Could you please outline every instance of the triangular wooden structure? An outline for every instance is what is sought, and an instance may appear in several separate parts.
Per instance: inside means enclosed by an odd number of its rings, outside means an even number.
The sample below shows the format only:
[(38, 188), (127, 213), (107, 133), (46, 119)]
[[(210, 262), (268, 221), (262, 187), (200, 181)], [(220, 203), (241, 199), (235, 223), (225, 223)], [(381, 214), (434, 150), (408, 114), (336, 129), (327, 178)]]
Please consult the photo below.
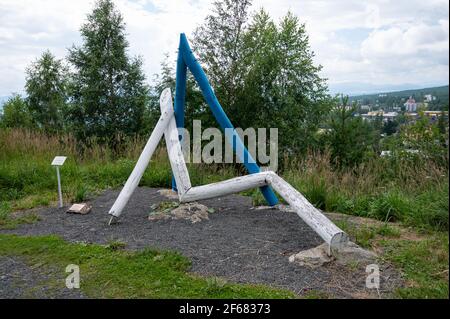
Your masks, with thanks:
[[(333, 248), (338, 249), (348, 241), (348, 236), (317, 209), (301, 194), (274, 172), (268, 171), (262, 172), (251, 157), (219, 103), (211, 87), (205, 74), (193, 55), (187, 42), (185, 35), (181, 34), (178, 56), (175, 107), (173, 107), (170, 89), (165, 89), (162, 93), (160, 99), (161, 116), (141, 154), (136, 165), (115, 202), (109, 212), (112, 220), (119, 217), (139, 182), (160, 140), (164, 134), (174, 181), (180, 202), (188, 202), (227, 195), (258, 187), (262, 190), (263, 194), (270, 205), (276, 205), (277, 199), (270, 186), (285, 199), (302, 219), (330, 245), (329, 253), (331, 254)], [(184, 102), (186, 83), (186, 73), (188, 68), (193, 74), (206, 100), (222, 129), (231, 128), (235, 136), (232, 150), (244, 150), (244, 164), (251, 174), (216, 183), (200, 186), (192, 187), (183, 155), (177, 129), (184, 126)]]

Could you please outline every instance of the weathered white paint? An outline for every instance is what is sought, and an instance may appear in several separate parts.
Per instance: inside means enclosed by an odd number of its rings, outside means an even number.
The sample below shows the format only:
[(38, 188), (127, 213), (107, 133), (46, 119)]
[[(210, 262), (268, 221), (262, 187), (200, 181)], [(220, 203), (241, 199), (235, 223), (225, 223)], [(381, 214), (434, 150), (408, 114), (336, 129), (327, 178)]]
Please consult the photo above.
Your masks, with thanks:
[(282, 196), (296, 212), (302, 220), (312, 228), (315, 232), (319, 234), (324, 241), (329, 244), (330, 249), (329, 254), (331, 255), (333, 249), (339, 249), (340, 247), (348, 242), (348, 236), (322, 213), (317, 209), (299, 192), (278, 175), (273, 172), (267, 172), (267, 180), (274, 190)]
[(118, 217), (137, 186), (149, 162), (151, 157), (164, 133), (172, 170), (177, 184), (179, 202), (189, 202), (232, 194), (253, 188), (269, 185), (286, 200), (302, 220), (314, 230), (329, 246), (328, 254), (332, 254), (333, 249), (339, 249), (348, 242), (348, 236), (317, 209), (299, 192), (274, 172), (267, 171), (234, 178), (224, 181), (196, 187), (191, 187), (188, 171), (184, 159), (178, 135), (174, 114), (170, 89), (165, 89), (160, 98), (161, 116), (127, 182), (109, 212), (114, 217)]
[(234, 178), (219, 182), (205, 185), (201, 186), (193, 187), (186, 192), (180, 199), (181, 202), (188, 202), (211, 198), (228, 195), (231, 194), (236, 193), (253, 188), (264, 186), (267, 184), (266, 179), (266, 173), (257, 173)]
[(165, 129), (174, 115), (173, 107), (164, 108), (155, 128), (145, 146), (137, 162), (137, 163), (115, 202), (109, 212), (109, 214), (115, 217), (119, 217), (132, 194), (138, 185), (141, 178), (158, 144), (161, 139)]
[(234, 178), (224, 181), (196, 187), (189, 189), (185, 194), (180, 197), (181, 202), (188, 202), (217, 197), (236, 193), (253, 188), (269, 185), (286, 200), (295, 211), (300, 218), (317, 233), (328, 244), (330, 248), (328, 253), (331, 255), (331, 249), (338, 249), (348, 241), (348, 236), (317, 209), (300, 193), (283, 179), (274, 172), (268, 171)]
[[(181, 198), (191, 187), (190, 179), (179, 140), (175, 117), (172, 117), (169, 122), (164, 132), (165, 139), (170, 162), (174, 178), (176, 182), (179, 198)], [(168, 108), (173, 109), (172, 98), (170, 89), (165, 89), (160, 96), (160, 107), (161, 111)]]

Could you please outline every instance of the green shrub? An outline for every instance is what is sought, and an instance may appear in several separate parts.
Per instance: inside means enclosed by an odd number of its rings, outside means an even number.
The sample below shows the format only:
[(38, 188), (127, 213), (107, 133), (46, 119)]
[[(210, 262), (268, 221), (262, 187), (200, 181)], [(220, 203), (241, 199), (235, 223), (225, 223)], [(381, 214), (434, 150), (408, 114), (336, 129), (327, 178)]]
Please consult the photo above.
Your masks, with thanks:
[(0, 202), (0, 224), (6, 221), (10, 214), (10, 205), (6, 202)]
[(328, 192), (326, 182), (322, 179), (312, 179), (306, 184), (304, 192), (305, 197), (317, 208), (320, 209), (324, 209), (326, 208), (327, 196)]
[(74, 195), (75, 202), (82, 202), (87, 199), (88, 189), (83, 183), (76, 188), (75, 197)]
[(416, 200), (417, 216), (413, 216), (411, 221), (414, 225), (423, 227), (430, 226), (434, 229), (441, 230), (449, 230), (449, 199), (448, 184), (438, 188), (432, 189), (417, 196)]
[(383, 193), (370, 203), (370, 207), (369, 216), (385, 221), (402, 221), (406, 220), (409, 216), (413, 214), (413, 207), (410, 202), (408, 198), (396, 190)]

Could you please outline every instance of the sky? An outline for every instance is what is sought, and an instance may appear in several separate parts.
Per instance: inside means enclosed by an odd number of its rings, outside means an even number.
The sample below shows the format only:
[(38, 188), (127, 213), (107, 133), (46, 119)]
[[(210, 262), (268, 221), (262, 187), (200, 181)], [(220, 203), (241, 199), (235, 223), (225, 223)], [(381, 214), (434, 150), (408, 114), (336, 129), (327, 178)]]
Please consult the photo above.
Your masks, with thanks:
[[(304, 23), (310, 38), (311, 49), (315, 52), (315, 63), (324, 66), (321, 75), (327, 79), (331, 93), (360, 94), (444, 85), (448, 85), (449, 69), (449, 4), (448, 0), (296, 0), (254, 0), (251, 11), (255, 11), (262, 7), (277, 21), (290, 10)], [(26, 67), (48, 49), (59, 58), (67, 56), (67, 48), (81, 43), (79, 29), (94, 6), (94, 0), (0, 0), (0, 96), (9, 96), (12, 92), (23, 93)], [(123, 15), (130, 45), (129, 54), (143, 56), (147, 80), (151, 85), (155, 73), (159, 72), (165, 53), (169, 53), (174, 60), (180, 32), (185, 32), (188, 37), (212, 9), (212, 0), (114, 0), (116, 5)]]

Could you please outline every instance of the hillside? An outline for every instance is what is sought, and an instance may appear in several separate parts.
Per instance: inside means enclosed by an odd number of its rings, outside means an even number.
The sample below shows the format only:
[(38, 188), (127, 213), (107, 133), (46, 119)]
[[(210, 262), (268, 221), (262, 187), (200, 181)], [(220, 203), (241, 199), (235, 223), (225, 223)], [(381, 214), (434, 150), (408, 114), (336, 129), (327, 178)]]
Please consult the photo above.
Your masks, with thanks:
[(449, 100), (449, 85), (444, 86), (418, 89), (405, 90), (392, 92), (383, 92), (374, 94), (358, 95), (349, 97), (349, 102), (356, 102), (361, 105), (370, 105), (382, 107), (386, 107), (401, 106), (407, 98), (411, 96), (418, 102), (424, 102), (425, 96), (430, 94), (434, 97), (432, 102), (430, 104), (430, 109), (437, 109), (448, 108)]

